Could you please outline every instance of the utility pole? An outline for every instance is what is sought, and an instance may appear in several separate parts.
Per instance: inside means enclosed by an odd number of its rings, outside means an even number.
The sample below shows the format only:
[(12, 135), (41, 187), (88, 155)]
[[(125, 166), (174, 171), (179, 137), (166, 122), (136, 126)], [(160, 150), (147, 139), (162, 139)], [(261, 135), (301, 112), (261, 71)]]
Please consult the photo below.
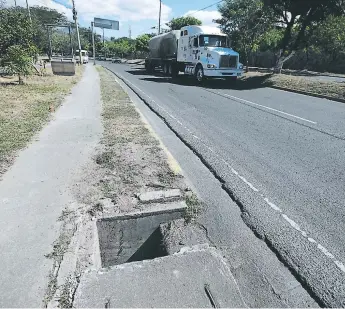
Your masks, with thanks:
[(159, 13), (159, 17), (158, 32), (158, 36), (160, 34), (161, 30), (161, 10), (162, 0), (160, 0)]
[(68, 27), (69, 33), (70, 42), (71, 52), (72, 57), (73, 59), (74, 51), (72, 41), (71, 28), (70, 24)]
[(52, 57), (52, 45), (51, 36), (49, 28), (51, 27), (47, 26), (48, 37), (49, 43), (49, 57), (50, 61)]
[(17, 3), (16, 0), (14, 0), (15, 6), (16, 7), (17, 7)]
[(93, 52), (93, 59), (94, 65), (96, 65), (96, 61), (95, 56), (96, 58), (95, 53), (95, 45), (94, 30), (94, 22), (91, 22), (92, 32), (92, 36)]
[(80, 38), (79, 31), (78, 23), (77, 18), (77, 12), (75, 8), (75, 2), (76, 1), (72, 0), (73, 8), (72, 10), (73, 14), (73, 19), (75, 22), (76, 29), (78, 42), (79, 52), (79, 57), (81, 66), (83, 63), (81, 48)]
[(29, 18), (31, 25), (32, 23), (31, 15), (30, 8), (28, 2), (28, 0), (26, 0), (26, 4)]
[(104, 56), (105, 59), (103, 60), (106, 60), (106, 56), (105, 41), (105, 37), (104, 28), (102, 28), (103, 32), (103, 42)]
[(131, 25), (129, 25), (129, 38), (130, 40), (132, 36)]

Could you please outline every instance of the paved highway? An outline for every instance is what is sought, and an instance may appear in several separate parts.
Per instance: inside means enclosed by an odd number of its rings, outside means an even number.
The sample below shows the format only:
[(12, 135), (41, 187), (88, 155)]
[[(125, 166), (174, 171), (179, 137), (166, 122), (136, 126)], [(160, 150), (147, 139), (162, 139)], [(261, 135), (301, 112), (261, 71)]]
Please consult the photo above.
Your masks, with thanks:
[(123, 78), (132, 89), (140, 95), (169, 125), (202, 160), (217, 178), (241, 210), (243, 220), (260, 239), (264, 240), (267, 245), (303, 285), (308, 292), (321, 306), (345, 307), (345, 193), (345, 104), (267, 88), (247, 89), (231, 87), (217, 80), (199, 87), (186, 77), (175, 80), (161, 76), (146, 75), (142, 68), (120, 64), (102, 63)]

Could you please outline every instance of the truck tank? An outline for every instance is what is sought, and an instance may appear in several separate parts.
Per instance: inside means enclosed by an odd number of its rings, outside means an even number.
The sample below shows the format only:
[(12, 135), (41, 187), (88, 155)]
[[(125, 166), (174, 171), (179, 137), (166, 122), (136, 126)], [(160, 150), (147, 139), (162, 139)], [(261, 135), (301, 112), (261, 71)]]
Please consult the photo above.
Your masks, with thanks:
[(180, 36), (180, 31), (176, 30), (174, 30), (167, 33), (162, 34), (154, 37), (149, 40), (149, 48), (150, 54), (149, 58), (159, 58), (163, 59), (176, 57), (178, 45), (178, 40)]

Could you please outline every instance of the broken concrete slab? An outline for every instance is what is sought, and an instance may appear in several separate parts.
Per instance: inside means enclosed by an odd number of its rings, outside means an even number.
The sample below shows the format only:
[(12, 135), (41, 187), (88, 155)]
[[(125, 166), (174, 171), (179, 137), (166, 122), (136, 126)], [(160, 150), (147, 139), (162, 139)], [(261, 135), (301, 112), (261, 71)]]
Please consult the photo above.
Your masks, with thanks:
[(154, 203), (168, 201), (180, 199), (182, 196), (180, 189), (169, 189), (171, 190), (166, 190), (152, 191), (143, 193), (138, 196), (140, 202), (143, 203)]
[(151, 259), (160, 256), (166, 255), (162, 242), (162, 238), (159, 229), (160, 224), (183, 218), (187, 207), (184, 201), (165, 204), (152, 204), (144, 210), (124, 215), (120, 215), (98, 219), (97, 225), (102, 267), (106, 267), (124, 263), (130, 261), (135, 261), (145, 259)]
[(194, 223), (188, 223), (183, 219), (178, 219), (173, 221), (161, 224), (160, 227), (160, 232), (163, 236), (163, 243), (166, 251), (169, 256), (180, 251), (184, 247), (191, 247), (199, 244), (208, 243), (207, 232), (203, 227), (198, 224)]
[(92, 271), (85, 274), (82, 278), (75, 296), (74, 306), (78, 308), (131, 307), (148, 308), (152, 307), (165, 308), (183, 308), (190, 307), (197, 308), (230, 307), (234, 308), (247, 307), (238, 288), (237, 284), (225, 260), (216, 249), (204, 245), (191, 248), (185, 248), (179, 253), (169, 256), (148, 260), (120, 265), (98, 271)]

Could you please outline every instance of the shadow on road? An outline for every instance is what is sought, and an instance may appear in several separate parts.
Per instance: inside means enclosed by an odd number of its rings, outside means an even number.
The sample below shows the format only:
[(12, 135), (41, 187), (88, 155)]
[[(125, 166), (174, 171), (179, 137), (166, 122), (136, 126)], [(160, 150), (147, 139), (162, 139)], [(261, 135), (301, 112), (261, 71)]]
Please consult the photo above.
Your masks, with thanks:
[(223, 79), (209, 79), (205, 81), (201, 84), (198, 84), (192, 77), (188, 76), (181, 75), (176, 78), (166, 77), (161, 73), (157, 72), (155, 75), (149, 74), (144, 70), (138, 70), (131, 70), (127, 72), (133, 75), (140, 76), (144, 76), (140, 80), (158, 83), (174, 84), (184, 86), (194, 86), (213, 89), (227, 89), (246, 90), (262, 88), (269, 87), (273, 84), (269, 80), (270, 75), (248, 77), (240, 79), (236, 82)]

